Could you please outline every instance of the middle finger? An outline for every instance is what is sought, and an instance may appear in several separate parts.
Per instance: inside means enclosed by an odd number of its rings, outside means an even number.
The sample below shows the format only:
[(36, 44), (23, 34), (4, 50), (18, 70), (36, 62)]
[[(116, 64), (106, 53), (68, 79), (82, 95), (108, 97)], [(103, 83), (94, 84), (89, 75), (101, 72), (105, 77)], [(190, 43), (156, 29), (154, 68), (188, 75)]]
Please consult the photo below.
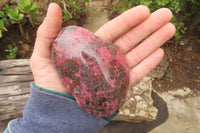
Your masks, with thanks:
[(119, 38), (113, 43), (117, 45), (118, 45), (125, 55), (130, 49), (132, 49), (134, 47), (141, 41), (150, 34), (158, 29), (162, 26), (170, 21), (172, 17), (172, 14), (170, 10), (166, 8), (161, 8), (163, 9), (160, 9), (151, 14), (149, 18), (147, 19), (142, 23), (135, 27), (131, 30)]

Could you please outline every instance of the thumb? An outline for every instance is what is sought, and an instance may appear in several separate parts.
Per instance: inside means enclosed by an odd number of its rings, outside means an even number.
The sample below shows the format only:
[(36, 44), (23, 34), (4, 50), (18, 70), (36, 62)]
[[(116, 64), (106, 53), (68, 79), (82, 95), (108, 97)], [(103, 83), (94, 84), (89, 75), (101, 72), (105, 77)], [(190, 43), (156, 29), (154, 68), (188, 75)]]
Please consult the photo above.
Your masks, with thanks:
[(34, 48), (33, 55), (31, 56), (35, 55), (39, 57), (46, 58), (46, 59), (50, 59), (50, 49), (52, 44), (54, 40), (57, 36), (61, 29), (62, 23), (62, 12), (60, 6), (55, 3), (51, 3), (48, 8), (47, 15), (43, 22), (38, 29), (37, 34), (36, 40)]

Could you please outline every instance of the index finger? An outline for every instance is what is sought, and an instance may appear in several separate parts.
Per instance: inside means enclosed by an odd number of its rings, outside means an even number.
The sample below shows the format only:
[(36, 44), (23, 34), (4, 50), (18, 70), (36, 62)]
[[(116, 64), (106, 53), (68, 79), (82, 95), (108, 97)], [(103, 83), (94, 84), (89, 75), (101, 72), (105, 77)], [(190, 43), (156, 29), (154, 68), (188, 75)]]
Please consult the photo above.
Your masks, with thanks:
[(150, 12), (147, 6), (139, 5), (141, 6), (137, 6), (125, 12), (112, 20), (105, 24), (100, 28), (97, 30), (95, 34), (100, 37), (110, 41), (114, 41), (116, 39), (120, 36), (127, 32), (137, 25), (143, 21), (150, 16)]

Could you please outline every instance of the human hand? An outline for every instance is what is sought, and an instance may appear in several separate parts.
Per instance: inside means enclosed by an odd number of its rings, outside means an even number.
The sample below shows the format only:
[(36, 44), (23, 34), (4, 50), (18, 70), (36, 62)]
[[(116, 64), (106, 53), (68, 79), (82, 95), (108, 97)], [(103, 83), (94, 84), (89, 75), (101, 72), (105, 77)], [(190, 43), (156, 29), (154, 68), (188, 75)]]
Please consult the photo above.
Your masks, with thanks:
[[(154, 68), (161, 60), (164, 54), (163, 50), (159, 48), (162, 45), (174, 35), (175, 31), (175, 27), (169, 23), (172, 17), (170, 10), (166, 9), (161, 9), (155, 12), (150, 15), (148, 7), (143, 6), (138, 6), (134, 8), (129, 10), (111, 21), (110, 21), (100, 28), (95, 34), (100, 37), (108, 40), (119, 46), (125, 55), (130, 71), (130, 87), (137, 82)], [(65, 93), (69, 92), (65, 88), (58, 75), (56, 70), (53, 65), (51, 59), (51, 46), (54, 40), (57, 36), (61, 29), (62, 21), (62, 13), (60, 8), (57, 4), (53, 3), (49, 7), (47, 15), (40, 27), (38, 29), (37, 36), (33, 53), (30, 60), (30, 65), (33, 73), (35, 84), (40, 87), (59, 92)], [(145, 38), (149, 35), (150, 35), (146, 40)]]
[(176, 29), (174, 25), (168, 22), (172, 19), (172, 14), (170, 10), (166, 8), (162, 8), (150, 14), (148, 7), (144, 6), (138, 6), (131, 9), (102, 26), (95, 34), (100, 37), (108, 40), (112, 42), (116, 45), (120, 47), (124, 54), (130, 71), (130, 77), (129, 86), (132, 86), (140, 80), (158, 65), (162, 59), (164, 55), (163, 51), (160, 47), (172, 37), (174, 36)]

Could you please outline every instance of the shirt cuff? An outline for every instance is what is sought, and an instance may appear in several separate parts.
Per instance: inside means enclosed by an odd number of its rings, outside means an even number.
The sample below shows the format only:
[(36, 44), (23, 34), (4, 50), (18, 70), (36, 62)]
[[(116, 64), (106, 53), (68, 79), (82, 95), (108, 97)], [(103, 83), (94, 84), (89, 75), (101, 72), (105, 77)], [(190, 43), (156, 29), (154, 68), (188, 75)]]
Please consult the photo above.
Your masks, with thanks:
[(23, 116), (24, 117), (13, 120), (9, 123), (9, 125), (8, 129), (14, 133), (46, 133), (46, 132), (50, 133), (61, 132), (59, 133), (66, 132), (74, 133), (81, 132), (85, 133), (92, 132), (96, 132), (106, 125), (109, 122), (107, 121), (101, 117), (95, 116), (91, 114), (84, 112), (75, 101), (66, 97), (66, 94), (62, 94), (57, 92), (51, 93), (53, 92), (47, 92), (39, 89), (35, 87), (34, 83), (32, 83), (31, 86), (31, 91), (30, 96), (23, 112)]
[[(33, 82), (33, 85), (35, 88), (40, 90), (43, 91), (57, 95), (66, 97), (71, 99), (75, 101), (76, 101), (75, 97), (71, 94), (63, 93), (50, 90), (40, 87), (35, 84), (35, 82)], [(101, 117), (108, 121), (112, 120), (113, 118), (119, 114), (119, 110), (116, 111), (116, 112), (109, 116), (103, 117)]]

